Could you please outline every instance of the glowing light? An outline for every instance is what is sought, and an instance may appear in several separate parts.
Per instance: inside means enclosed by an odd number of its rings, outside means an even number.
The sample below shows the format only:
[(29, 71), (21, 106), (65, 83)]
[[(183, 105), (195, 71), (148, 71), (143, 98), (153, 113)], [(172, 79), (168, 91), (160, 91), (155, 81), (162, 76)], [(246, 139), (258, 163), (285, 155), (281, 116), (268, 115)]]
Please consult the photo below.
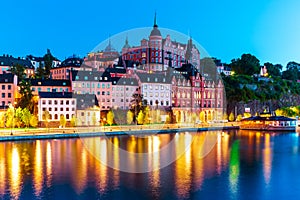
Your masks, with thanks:
[(15, 199), (19, 199), (18, 198), (20, 194), (20, 184), (21, 180), (20, 167), (20, 158), (18, 150), (15, 146), (13, 146), (11, 160), (11, 165), (10, 178), (11, 176), (10, 182), (10, 186), (12, 195)]
[(36, 196), (39, 196), (42, 190), (43, 184), (43, 165), (42, 158), (41, 145), (39, 140), (36, 141), (35, 156), (34, 173), (34, 178), (33, 178), (35, 193)]

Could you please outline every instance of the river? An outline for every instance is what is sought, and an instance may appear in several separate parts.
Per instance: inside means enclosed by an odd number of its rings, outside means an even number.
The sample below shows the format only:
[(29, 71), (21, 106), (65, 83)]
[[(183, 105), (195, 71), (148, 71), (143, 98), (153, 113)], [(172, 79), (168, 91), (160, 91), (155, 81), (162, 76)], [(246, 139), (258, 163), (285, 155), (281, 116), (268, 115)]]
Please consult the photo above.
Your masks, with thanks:
[(239, 199), (300, 199), (300, 168), (299, 135), (295, 133), (275, 133), (248, 131), (207, 131), (209, 132), (167, 134), (155, 135), (100, 137), (71, 139), (0, 142), (0, 199), (118, 199)]

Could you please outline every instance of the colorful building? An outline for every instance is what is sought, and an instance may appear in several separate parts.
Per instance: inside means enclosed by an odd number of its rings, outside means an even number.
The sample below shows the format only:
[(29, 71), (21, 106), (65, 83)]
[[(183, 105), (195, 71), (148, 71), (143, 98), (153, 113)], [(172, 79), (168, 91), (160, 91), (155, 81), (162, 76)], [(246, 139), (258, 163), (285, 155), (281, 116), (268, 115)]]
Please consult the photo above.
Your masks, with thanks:
[(12, 74), (0, 74), (0, 89), (1, 87), (0, 106), (2, 108), (6, 108), (10, 105), (9, 104), (15, 105), (15, 99), (17, 95), (17, 76)]

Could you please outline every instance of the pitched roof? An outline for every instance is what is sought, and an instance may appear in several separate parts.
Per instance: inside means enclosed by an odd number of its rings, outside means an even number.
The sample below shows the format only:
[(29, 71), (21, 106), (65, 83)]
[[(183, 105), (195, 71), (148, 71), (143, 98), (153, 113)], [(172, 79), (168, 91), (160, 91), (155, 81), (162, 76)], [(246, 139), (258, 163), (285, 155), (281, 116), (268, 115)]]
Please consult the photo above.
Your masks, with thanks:
[(73, 70), (71, 71), (72, 75), (72, 81), (93, 81), (106, 82), (110, 82), (111, 77), (109, 72), (105, 71), (106, 72), (92, 71), (83, 71)]
[(64, 80), (54, 79), (56, 80), (48, 79), (27, 79), (24, 81), (28, 81), (30, 82), (32, 86), (71, 86), (71, 84), (69, 80)]
[(111, 80), (113, 85), (121, 85), (134, 86), (138, 86), (138, 82), (136, 78), (124, 78), (116, 77), (112, 77)]
[(6, 74), (0, 74), (0, 83), (13, 83), (14, 81), (14, 75), (10, 73)]
[(167, 75), (167, 77), (165, 74), (161, 73), (155, 73), (151, 74), (147, 73), (137, 73), (138, 76), (141, 82), (145, 83), (149, 82), (147, 83), (157, 83), (170, 84), (171, 82), (171, 76)]
[(74, 98), (72, 92), (39, 92), (39, 97), (42, 98)]
[(26, 68), (34, 69), (34, 67), (31, 62), (31, 61), (27, 59), (23, 59), (19, 57), (20, 58), (15, 58), (11, 56), (6, 55), (8, 56), (3, 55), (5, 56), (0, 56), (0, 66), (12, 66), (16, 64), (19, 64), (25, 67)]
[(74, 94), (73, 97), (77, 99), (77, 109), (81, 110), (84, 109), (96, 106), (100, 105), (99, 104), (97, 98), (95, 94)]

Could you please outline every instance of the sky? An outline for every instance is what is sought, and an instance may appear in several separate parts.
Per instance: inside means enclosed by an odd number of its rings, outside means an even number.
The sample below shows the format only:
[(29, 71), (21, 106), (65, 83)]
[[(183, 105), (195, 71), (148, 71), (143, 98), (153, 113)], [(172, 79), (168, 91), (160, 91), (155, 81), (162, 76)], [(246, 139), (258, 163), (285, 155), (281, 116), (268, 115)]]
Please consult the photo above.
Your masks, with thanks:
[(285, 65), (290, 61), (300, 62), (300, 11), (300, 0), (254, 0), (250, 1), (240, 0), (204, 0), (184, 1), (172, 0), (130, 1), (72, 0), (11, 0), (1, 2), (0, 22), (0, 55), (9, 54), (18, 57), (24, 57), (29, 54), (37, 56), (43, 56), (49, 48), (53, 55), (62, 60), (74, 54), (84, 56), (109, 37), (131, 29), (153, 26), (154, 13), (157, 12), (157, 23), (159, 27), (171, 29), (186, 34), (190, 34), (195, 41), (202, 45), (210, 56), (216, 57), (228, 63), (234, 58), (238, 58), (244, 53), (250, 53), (254, 55), (263, 63), (268, 62)]

